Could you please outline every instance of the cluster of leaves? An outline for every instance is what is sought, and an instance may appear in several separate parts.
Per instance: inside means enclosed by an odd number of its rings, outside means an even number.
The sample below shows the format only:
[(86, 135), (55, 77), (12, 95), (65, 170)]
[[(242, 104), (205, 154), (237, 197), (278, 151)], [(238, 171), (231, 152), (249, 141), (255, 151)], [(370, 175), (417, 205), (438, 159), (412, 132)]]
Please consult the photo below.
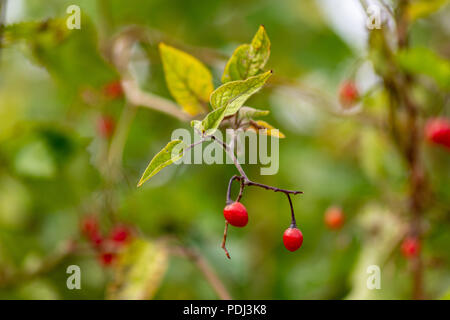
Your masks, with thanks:
[[(233, 123), (240, 124), (234, 129), (253, 130), (281, 138), (285, 137), (265, 121), (258, 120), (256, 121), (252, 118), (267, 115), (270, 111), (255, 109), (244, 105), (248, 99), (262, 88), (272, 74), (271, 70), (263, 71), (270, 55), (270, 42), (264, 27), (260, 27), (250, 44), (243, 44), (236, 49), (226, 65), (222, 78), (222, 85), (214, 90), (211, 73), (202, 63), (192, 56), (184, 52), (162, 43), (159, 47), (168, 88), (175, 99), (184, 110), (192, 115), (197, 115), (203, 111), (213, 109), (201, 120), (192, 120), (191, 125), (194, 129), (198, 133), (204, 138), (212, 136), (222, 123), (226, 119)], [(166, 145), (149, 163), (138, 184), (139, 187), (162, 169), (182, 158), (185, 151), (189, 146), (180, 140), (173, 140)]]

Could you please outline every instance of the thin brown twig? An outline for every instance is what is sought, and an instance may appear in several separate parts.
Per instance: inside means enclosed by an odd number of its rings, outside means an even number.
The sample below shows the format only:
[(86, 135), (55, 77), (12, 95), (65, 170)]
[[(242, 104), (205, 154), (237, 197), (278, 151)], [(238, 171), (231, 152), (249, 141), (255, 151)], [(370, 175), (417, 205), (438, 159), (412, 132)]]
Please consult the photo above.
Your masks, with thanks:
[(228, 221), (225, 220), (225, 227), (221, 247), (225, 252), (226, 255), (228, 259), (231, 259), (229, 252), (226, 247), (226, 242), (228, 230), (228, 225), (229, 225)]
[(157, 95), (141, 90), (138, 83), (129, 71), (129, 63), (131, 59), (131, 49), (134, 43), (141, 39), (142, 35), (134, 30), (121, 33), (115, 40), (112, 47), (112, 59), (119, 72), (121, 73), (121, 82), (127, 101), (131, 104), (137, 106), (141, 106), (165, 113), (182, 121), (189, 121), (192, 117), (178, 106), (176, 103)]
[(205, 258), (194, 249), (182, 246), (171, 246), (170, 249), (171, 253), (184, 257), (192, 261), (199, 270), (216, 293), (219, 298), (223, 300), (230, 300), (232, 299), (230, 294), (223, 283), (219, 278), (213, 269)]

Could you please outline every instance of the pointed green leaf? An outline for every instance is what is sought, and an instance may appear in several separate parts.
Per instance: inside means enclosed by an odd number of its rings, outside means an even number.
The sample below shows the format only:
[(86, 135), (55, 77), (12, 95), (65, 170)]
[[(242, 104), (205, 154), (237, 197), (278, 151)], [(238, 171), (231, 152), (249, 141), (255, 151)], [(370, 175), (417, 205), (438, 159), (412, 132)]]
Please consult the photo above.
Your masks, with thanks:
[(165, 167), (182, 158), (184, 150), (187, 147), (182, 140), (172, 140), (157, 154), (154, 157), (150, 162), (142, 176), (138, 184), (138, 188), (140, 186), (149, 179)]
[(209, 135), (214, 133), (215, 131), (219, 126), (225, 115), (226, 107), (221, 107), (223, 108), (216, 109), (208, 114), (202, 121), (197, 120), (193, 120), (191, 123), (192, 128), (193, 127), (202, 133), (202, 135)]
[(260, 90), (272, 73), (272, 71), (268, 71), (260, 75), (251, 77), (245, 80), (232, 81), (225, 84), (216, 89), (211, 95), (210, 102), (214, 109), (226, 107), (226, 111), (224, 116), (232, 115), (237, 112), (249, 97)]
[(271, 112), (268, 110), (264, 110), (256, 109), (251, 107), (245, 106), (244, 106), (240, 108), (239, 113), (239, 117), (242, 118), (250, 119), (251, 118), (255, 118), (268, 115)]
[(166, 82), (170, 92), (177, 102), (182, 106), (185, 111), (192, 115), (195, 115), (205, 111), (211, 93), (214, 89), (212, 81), (212, 76), (209, 70), (198, 60), (192, 56), (184, 52), (164, 44), (160, 43), (159, 47), (165, 75)]
[(161, 281), (168, 266), (168, 254), (167, 250), (162, 243), (152, 242), (142, 239), (135, 239), (119, 252), (113, 272), (113, 281), (108, 285), (107, 292), (107, 298), (113, 300), (138, 300), (151, 299), (160, 285)]
[(223, 83), (236, 80), (244, 80), (259, 73), (268, 61), (270, 54), (270, 41), (264, 27), (260, 25), (260, 27), (250, 44), (243, 44), (236, 49), (226, 65), (222, 79)]

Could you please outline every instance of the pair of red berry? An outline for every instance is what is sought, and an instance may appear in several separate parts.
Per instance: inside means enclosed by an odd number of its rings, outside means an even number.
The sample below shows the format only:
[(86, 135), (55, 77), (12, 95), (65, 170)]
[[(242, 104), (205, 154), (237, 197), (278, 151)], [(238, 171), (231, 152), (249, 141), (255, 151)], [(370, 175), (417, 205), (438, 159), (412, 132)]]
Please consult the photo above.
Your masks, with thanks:
[[(114, 131), (115, 127), (115, 120), (111, 117), (107, 115), (103, 115), (98, 119), (97, 124), (97, 131), (102, 137), (107, 139), (111, 137)], [(123, 90), (120, 80), (110, 82), (103, 87), (103, 93), (106, 98), (114, 100), (119, 98), (123, 96)]]
[[(248, 215), (247, 211), (245, 207), (242, 203), (238, 202), (233, 202), (225, 207), (223, 211), (226, 221), (233, 226), (238, 227), (243, 227), (247, 225), (248, 221)], [(291, 225), (291, 227), (286, 230), (283, 235), (283, 242), (285, 247), (290, 251), (295, 251), (301, 247), (303, 240), (303, 236), (301, 232), (295, 225)]]
[(82, 220), (81, 227), (82, 232), (89, 240), (93, 248), (97, 251), (99, 262), (104, 266), (109, 266), (116, 260), (116, 252), (129, 241), (132, 235), (131, 229), (123, 225), (117, 225), (113, 227), (107, 237), (103, 236), (100, 229), (98, 219), (94, 216), (87, 216)]

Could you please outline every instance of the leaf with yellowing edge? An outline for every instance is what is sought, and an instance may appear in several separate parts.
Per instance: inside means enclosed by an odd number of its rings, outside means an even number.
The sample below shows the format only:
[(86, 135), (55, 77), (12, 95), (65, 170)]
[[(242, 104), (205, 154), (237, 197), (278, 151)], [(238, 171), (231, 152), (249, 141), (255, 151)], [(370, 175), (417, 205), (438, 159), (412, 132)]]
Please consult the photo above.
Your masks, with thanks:
[(253, 131), (278, 138), (285, 138), (285, 135), (277, 129), (272, 126), (266, 122), (261, 120), (255, 121), (251, 120), (249, 128), (246, 130), (253, 130)]
[(244, 80), (261, 72), (268, 60), (270, 55), (270, 41), (266, 32), (264, 26), (260, 26), (251, 43), (241, 45), (236, 49), (226, 65), (222, 79), (222, 83), (238, 80)]
[(182, 106), (185, 111), (192, 115), (203, 113), (209, 109), (208, 104), (211, 93), (214, 90), (211, 73), (202, 62), (190, 55), (182, 51), (160, 42), (159, 48), (163, 66), (166, 82), (170, 92), (178, 104)]
[(218, 109), (222, 107), (226, 107), (225, 116), (233, 115), (235, 113), (241, 108), (248, 98), (260, 90), (266, 82), (273, 72), (271, 70), (259, 75), (250, 77), (245, 80), (240, 80), (228, 82), (218, 88), (211, 94), (210, 101), (213, 108)]

